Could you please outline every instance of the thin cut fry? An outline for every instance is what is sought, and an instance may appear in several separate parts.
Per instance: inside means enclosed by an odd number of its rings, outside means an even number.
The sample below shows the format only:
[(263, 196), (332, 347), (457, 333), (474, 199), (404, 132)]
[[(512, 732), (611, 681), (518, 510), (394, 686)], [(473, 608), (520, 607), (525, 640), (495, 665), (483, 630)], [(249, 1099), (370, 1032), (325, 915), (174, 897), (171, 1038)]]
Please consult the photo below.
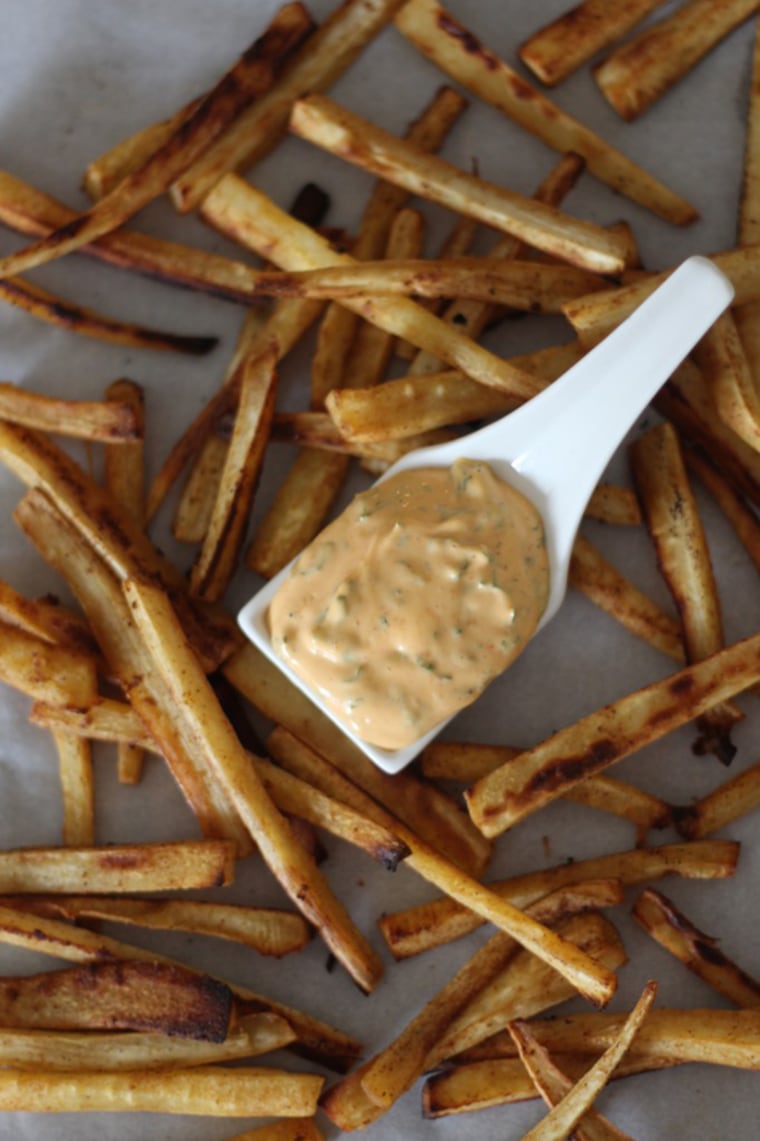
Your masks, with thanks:
[(690, 805), (673, 809), (674, 824), (681, 834), (690, 839), (698, 840), (717, 831), (736, 820), (760, 807), (760, 761), (734, 777), (722, 783), (712, 792)]
[(141, 209), (168, 189), (172, 182), (196, 160), (240, 113), (248, 103), (265, 93), (272, 85), (283, 60), (304, 38), (312, 26), (308, 12), (298, 0), (293, 0), (276, 13), (265, 31), (201, 101), (195, 110), (156, 152), (150, 155), (143, 166), (127, 176), (87, 211), (34, 245), (0, 260), (0, 277), (6, 278), (70, 253), (116, 229)]
[(133, 407), (125, 401), (118, 403), (116, 397), (109, 401), (74, 401), (55, 398), (27, 391), (13, 384), (0, 381), (0, 418), (36, 429), (77, 438), (114, 443), (121, 441), (132, 442), (139, 440), (142, 430), (141, 422)]
[[(544, 1118), (540, 1123), (525, 1135), (525, 1141), (559, 1141), (571, 1132), (592, 1105), (595, 1098), (607, 1082), (615, 1068), (626, 1052), (647, 1015), (656, 995), (657, 985), (652, 981), (647, 984), (639, 1000), (624, 1024), (617, 1039), (594, 1065)], [(527, 1044), (531, 1041), (522, 1023), (512, 1024), (510, 1028), (524, 1059)]]
[(556, 209), (468, 174), (438, 157), (423, 154), (415, 147), (356, 115), (324, 96), (313, 95), (295, 102), (289, 126), (296, 134), (351, 162), (411, 191), (519, 238), (542, 251), (595, 272), (614, 273), (622, 269), (625, 263), (622, 240), (601, 228), (566, 215)]
[[(687, 661), (692, 663), (702, 661), (721, 649), (724, 643), (721, 609), (708, 546), (697, 504), (687, 476), (677, 434), (667, 421), (650, 429), (636, 440), (630, 450), (633, 475), (649, 532), (655, 548), (659, 567), (680, 615)], [(744, 715), (733, 705), (719, 704), (708, 709), (698, 719), (699, 737), (694, 747), (697, 753), (712, 752), (725, 764), (731, 763), (736, 751), (731, 741), (730, 730)]]
[(229, 449), (229, 441), (216, 434), (211, 434), (202, 444), (182, 493), (172, 524), (172, 533), (179, 542), (190, 543), (201, 543), (207, 531), (216, 500), (221, 476)]
[(684, 224), (694, 221), (698, 214), (693, 207), (582, 124), (561, 110), (480, 42), (478, 38), (435, 0), (409, 0), (396, 18), (396, 26), (420, 51), (451, 77), (561, 153), (574, 152), (581, 155), (592, 173), (618, 191), (673, 223)]
[(695, 358), (712, 390), (716, 408), (723, 422), (756, 451), (760, 451), (760, 392), (745, 352), (733, 314), (729, 311), (722, 314), (696, 347)]
[(758, 9), (755, 0), (691, 0), (667, 18), (647, 28), (618, 48), (592, 71), (603, 96), (627, 122), (635, 119), (684, 76), (714, 47), (740, 23)]
[(544, 25), (519, 47), (518, 54), (523, 63), (546, 85), (555, 86), (592, 58), (597, 52), (619, 40), (659, 4), (663, 0), (623, 0), (611, 6), (606, 0), (583, 0), (548, 24)]
[(95, 795), (91, 745), (87, 739), (67, 733), (56, 732), (52, 735), (57, 748), (62, 797), (63, 818), (62, 841), (65, 846), (78, 847), (95, 845)]
[(753, 635), (667, 678), (626, 696), (561, 731), (477, 783), (465, 794), (471, 817), (486, 835), (494, 837), (585, 779), (703, 713), (715, 705), (760, 681), (760, 635)]

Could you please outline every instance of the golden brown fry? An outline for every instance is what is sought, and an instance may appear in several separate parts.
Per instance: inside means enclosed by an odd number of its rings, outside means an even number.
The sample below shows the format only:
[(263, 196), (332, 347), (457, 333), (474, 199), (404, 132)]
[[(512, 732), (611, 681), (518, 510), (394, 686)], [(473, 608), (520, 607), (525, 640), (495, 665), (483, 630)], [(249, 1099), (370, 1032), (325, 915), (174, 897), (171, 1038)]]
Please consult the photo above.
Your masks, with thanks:
[(177, 967), (156, 963), (130, 962), (102, 962), (18, 978), (4, 977), (0, 982), (0, 1024), (6, 1027), (75, 1030), (136, 1030), (222, 1042), (226, 1036), (232, 1011), (232, 995), (228, 988), (211, 979)]
[(716, 408), (723, 422), (755, 451), (760, 451), (760, 394), (732, 313), (728, 311), (720, 316), (695, 349), (695, 358), (711, 388)]
[[(657, 983), (651, 980), (646, 986), (636, 1005), (626, 1020), (615, 1041), (595, 1064), (549, 1112), (543, 1120), (525, 1135), (525, 1141), (559, 1141), (572, 1131), (593, 1103), (595, 1098), (610, 1078), (617, 1065), (627, 1051), (645, 1019), (655, 998)], [(522, 1025), (509, 1027), (524, 1059), (526, 1038)]]
[(142, 433), (141, 423), (133, 408), (125, 401), (119, 402), (114, 398), (108, 401), (75, 401), (55, 398), (27, 391), (7, 382), (0, 382), (0, 418), (40, 430), (82, 439), (103, 441), (115, 444), (121, 441), (132, 442), (139, 440)]
[[(308, 227), (296, 222), (259, 191), (234, 175), (225, 177), (204, 201), (202, 212), (204, 219), (227, 235), (267, 257), (283, 269), (296, 270), (353, 263), (349, 255), (336, 253), (327, 241)], [(347, 302), (348, 307), (383, 328), (437, 354), (454, 368), (458, 368), (482, 383), (527, 398), (537, 391), (534, 380), (455, 331), (407, 298), (392, 297)]]
[[(618, 879), (626, 886), (673, 874), (688, 878), (708, 879), (729, 877), (734, 874), (739, 853), (739, 845), (726, 841), (698, 841), (693, 843), (664, 845), (659, 847), (634, 849), (554, 867), (546, 870), (492, 883), (490, 888), (522, 908), (563, 885), (601, 878)], [(406, 958), (460, 937), (476, 929), (481, 921), (450, 899), (440, 897), (427, 903), (382, 917), (378, 924), (394, 958)]]
[(693, 207), (582, 124), (565, 113), (492, 52), (435, 0), (410, 0), (396, 18), (396, 26), (419, 50), (450, 76), (561, 153), (574, 152), (582, 156), (591, 172), (618, 191), (670, 221), (680, 225), (692, 222), (698, 215)]
[(179, 542), (192, 543), (202, 542), (207, 531), (218, 492), (220, 480), (229, 449), (229, 441), (213, 433), (202, 444), (196, 457), (176, 510), (172, 525), (172, 533)]
[(629, 488), (604, 482), (597, 485), (585, 510), (585, 516), (610, 524), (621, 526), (639, 526), (642, 521), (641, 511), (635, 493)]
[(276, 344), (267, 344), (243, 363), (241, 369), (239, 402), (231, 439), (220, 478), (217, 496), (200, 552), (190, 574), (190, 587), (193, 594), (217, 602), (224, 593), (233, 575), (254, 498), (274, 411), (279, 350)]
[(545, 252), (595, 272), (614, 273), (625, 267), (620, 238), (590, 223), (582, 222), (551, 207), (468, 174), (438, 157), (423, 154), (415, 147), (353, 113), (324, 96), (313, 95), (295, 102), (289, 126), (296, 134), (353, 163), (413, 192), (514, 236)]
[(0, 680), (39, 700), (57, 705), (71, 704), (82, 708), (97, 699), (97, 677), (96, 662), (93, 656), (81, 650), (52, 644), (15, 626), (0, 622)]
[(217, 345), (217, 337), (176, 334), (117, 320), (53, 294), (23, 279), (10, 277), (0, 282), (0, 300), (24, 311), (47, 323), (99, 340), (132, 347), (181, 352), (203, 356)]
[[(654, 545), (660, 570), (672, 595), (681, 620), (687, 662), (701, 662), (724, 646), (722, 615), (708, 546), (697, 504), (687, 476), (677, 434), (668, 422), (652, 427), (634, 442), (630, 450), (632, 470), (648, 530)], [(697, 753), (712, 752), (725, 764), (729, 764), (736, 752), (730, 737), (731, 728), (744, 716), (735, 706), (720, 704), (705, 711), (698, 720), (699, 736), (694, 748)]]
[(632, 915), (643, 929), (690, 970), (710, 986), (739, 1007), (760, 1007), (760, 982), (747, 974), (720, 949), (717, 940), (696, 928), (664, 895), (650, 888), (640, 894), (632, 911)]
[(691, 0), (668, 17), (648, 27), (619, 47), (593, 70), (595, 80), (605, 98), (627, 122), (635, 119), (684, 76), (714, 47), (740, 23), (758, 9), (755, 0)]
[(174, 180), (191, 166), (240, 114), (247, 104), (264, 94), (272, 85), (283, 61), (311, 30), (312, 22), (306, 9), (298, 0), (294, 0), (277, 11), (266, 30), (248, 49), (166, 141), (148, 157), (143, 166), (129, 174), (87, 211), (33, 245), (0, 260), (0, 277), (6, 278), (75, 251), (114, 230), (168, 189)]
[(0, 891), (4, 894), (33, 893), (100, 893), (138, 893), (142, 891), (165, 891), (214, 887), (232, 882), (234, 871), (234, 847), (229, 842), (218, 840), (198, 840), (139, 844), (106, 845), (101, 847), (35, 848), (10, 849), (0, 852)]
[(690, 805), (673, 809), (674, 824), (681, 834), (690, 839), (701, 839), (760, 807), (760, 761), (720, 785), (712, 792)]
[(85, 620), (79, 615), (51, 598), (33, 599), (26, 598), (8, 584), (0, 580), (0, 620), (8, 625), (25, 631), (46, 642), (93, 653), (98, 649)]
[(141, 719), (133, 707), (124, 702), (109, 698), (99, 697), (84, 709), (74, 709), (69, 706), (53, 705), (39, 700), (33, 704), (29, 719), (31, 723), (49, 729), (54, 732), (70, 732), (80, 736), (97, 740), (126, 743), (150, 750), (156, 750), (157, 746)]
[(576, 538), (571, 559), (568, 582), (622, 624), (632, 633), (642, 638), (680, 663), (686, 661), (680, 623), (676, 619), (662, 611), (651, 598), (641, 591), (610, 563), (588, 539), (580, 533)]
[(354, 441), (341, 435), (329, 414), (317, 412), (276, 413), (273, 420), (272, 437), (273, 441), (297, 444), (349, 457), (354, 456), (360, 457), (370, 473), (378, 474), (403, 455), (412, 450), (452, 439), (455, 433), (446, 429), (432, 430), (398, 438), (375, 441)]
[(740, 495), (700, 449), (693, 447), (682, 448), (687, 468), (694, 474), (709, 492), (733, 527), (739, 539), (757, 568), (760, 572), (760, 523), (756, 515)]
[[(756, 21), (754, 39), (751, 80), (749, 84), (744, 155), (744, 174), (741, 191), (737, 231), (737, 241), (739, 245), (752, 245), (760, 240), (760, 38)], [(760, 373), (760, 336), (758, 332), (760, 313), (760, 305), (756, 302), (737, 307), (734, 312), (734, 319), (749, 366), (751, 377), (756, 378)]]
[(495, 836), (592, 775), (685, 723), (702, 715), (711, 707), (760, 681), (760, 635), (754, 635), (666, 678), (634, 692), (566, 728), (475, 784), (465, 795), (472, 820), (489, 836)]
[(546, 85), (555, 86), (588, 61), (599, 51), (620, 39), (658, 5), (663, 0), (620, 0), (612, 6), (605, 0), (582, 0), (551, 22), (541, 27), (518, 48), (518, 54), (523, 63)]
[(316, 1112), (318, 1098), (324, 1079), (316, 1074), (296, 1074), (281, 1070), (249, 1067), (231, 1068), (207, 1066), (197, 1066), (186, 1070), (160, 1071), (131, 1071), (127, 1073), (106, 1073), (84, 1070), (73, 1073), (0, 1071), (0, 1110), (42, 1113), (80, 1112), (146, 1112), (220, 1117), (289, 1116), (301, 1117)]
[(63, 817), (62, 841), (65, 846), (74, 847), (92, 846), (95, 842), (95, 805), (94, 780), (91, 745), (87, 739), (59, 731), (54, 733), (53, 737), (58, 755), (59, 774), (61, 786)]
[(167, 596), (155, 585), (131, 579), (124, 582), (124, 593), (155, 671), (159, 672), (177, 707), (181, 708), (194, 744), (198, 764), (225, 789), (268, 865), (296, 905), (318, 929), (336, 955), (363, 989), (370, 991), (382, 975), (382, 963), (350, 919), (307, 854), (296, 841), (288, 825), (271, 800), (223, 712), (188, 643)]

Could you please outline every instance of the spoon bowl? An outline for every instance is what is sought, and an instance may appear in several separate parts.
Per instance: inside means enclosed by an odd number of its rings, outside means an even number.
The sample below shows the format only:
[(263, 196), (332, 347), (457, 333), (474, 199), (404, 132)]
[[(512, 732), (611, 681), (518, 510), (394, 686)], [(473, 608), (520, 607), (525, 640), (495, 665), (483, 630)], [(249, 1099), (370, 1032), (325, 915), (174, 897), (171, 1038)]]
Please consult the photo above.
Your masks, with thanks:
[[(612, 455), (637, 418), (668, 377), (733, 299), (732, 283), (707, 258), (693, 257), (684, 262), (625, 322), (542, 393), (507, 416), (475, 432), (440, 445), (408, 453), (380, 478), (417, 468), (448, 467), (460, 458), (486, 462), (500, 480), (514, 487), (533, 503), (542, 518), (546, 537), (550, 582), (547, 604), (534, 634), (546, 625), (558, 610), (566, 593), (568, 570), (576, 533), (587, 502)], [(349, 730), (274, 650), (267, 620), (268, 607), (294, 563), (289, 564), (246, 604), (237, 618), (245, 634), (380, 768), (392, 774), (404, 768), (449, 721), (450, 717), (409, 745), (394, 751), (371, 745)]]

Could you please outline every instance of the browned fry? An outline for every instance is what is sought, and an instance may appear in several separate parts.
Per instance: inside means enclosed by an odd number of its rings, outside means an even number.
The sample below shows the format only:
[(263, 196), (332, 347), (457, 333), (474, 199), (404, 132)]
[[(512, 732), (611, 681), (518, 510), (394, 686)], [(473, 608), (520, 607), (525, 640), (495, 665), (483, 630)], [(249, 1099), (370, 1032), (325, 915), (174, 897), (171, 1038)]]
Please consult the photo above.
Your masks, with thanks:
[(15, 626), (0, 622), (0, 680), (38, 700), (58, 705), (71, 705), (82, 708), (97, 699), (97, 667), (95, 658), (83, 650), (52, 644)]
[(760, 635), (754, 635), (670, 676), (634, 692), (567, 727), (472, 786), (465, 795), (471, 817), (486, 835), (495, 836), (589, 777), (689, 721), (702, 716), (708, 709), (760, 681)]
[(264, 1011), (239, 1021), (222, 1042), (211, 1042), (190, 1038), (178, 1038), (150, 1032), (53, 1031), (21, 1029), (0, 1029), (0, 1066), (29, 1071), (77, 1071), (86, 1068), (102, 1071), (175, 1069), (252, 1057), (290, 1045), (296, 1036), (285, 1020), (277, 1015)]
[[(352, 264), (350, 255), (337, 253), (322, 236), (291, 218), (262, 193), (236, 176), (225, 176), (204, 201), (202, 212), (204, 219), (223, 232), (287, 270), (296, 270)], [(361, 316), (385, 329), (437, 354), (452, 367), (458, 368), (482, 383), (527, 398), (536, 393), (536, 385), (533, 379), (457, 332), (406, 297), (386, 297), (381, 299), (366, 298), (361, 301), (347, 301), (347, 305)]]
[(362, 810), (373, 819), (388, 826), (405, 842), (410, 851), (405, 864), (425, 879), (441, 888), (450, 896), (495, 925), (556, 970), (568, 983), (594, 1002), (605, 1001), (603, 994), (611, 995), (615, 988), (615, 976), (604, 964), (594, 963), (592, 957), (521, 911), (461, 870), (373, 802), (315, 751), (280, 729), (269, 741), (269, 748), (281, 764), (308, 774), (313, 783)]
[(711, 50), (740, 23), (758, 9), (755, 0), (691, 0), (668, 17), (648, 27), (619, 47), (592, 71), (603, 96), (627, 122), (635, 119), (681, 79)]
[(760, 1007), (760, 982), (747, 974), (721, 950), (717, 940), (696, 928), (675, 906), (667, 897), (650, 888), (640, 894), (632, 911), (634, 918), (645, 931), (703, 981), (738, 1007)]
[(185, 931), (240, 942), (264, 955), (278, 957), (302, 949), (310, 939), (311, 931), (300, 915), (282, 910), (178, 899), (142, 899), (105, 896), (41, 896), (11, 897), (3, 901), (2, 906), (18, 907), (33, 913), (75, 921), (81, 918), (94, 918), (152, 929)]
[(87, 739), (59, 731), (54, 733), (53, 737), (58, 755), (59, 774), (61, 786), (63, 817), (62, 841), (65, 846), (78, 847), (95, 845), (95, 819), (94, 780), (91, 745)]
[(695, 358), (711, 388), (716, 408), (723, 422), (730, 428), (755, 451), (760, 451), (760, 393), (741, 340), (733, 314), (729, 311), (720, 316), (696, 347)]
[(559, 210), (468, 174), (438, 157), (423, 154), (415, 147), (353, 113), (324, 96), (313, 95), (295, 102), (289, 127), (297, 134), (339, 156), (410, 191), (514, 236), (545, 252), (595, 272), (614, 273), (625, 267), (621, 240), (599, 227), (562, 214)]
[(698, 216), (694, 207), (673, 192), (543, 95), (483, 44), (449, 12), (434, 0), (410, 0), (396, 18), (396, 26), (419, 50), (452, 78), (498, 109), (560, 153), (575, 152), (583, 157), (591, 173), (618, 191), (670, 221), (680, 225), (691, 222)]
[(229, 441), (213, 433), (202, 444), (195, 459), (176, 510), (172, 525), (172, 533), (178, 541), (188, 543), (201, 543), (207, 531), (217, 497), (221, 475), (228, 455)]
[(269, 92), (240, 114), (220, 138), (175, 181), (171, 191), (175, 206), (185, 213), (200, 204), (206, 195), (226, 173), (245, 170), (271, 151), (285, 134), (293, 102), (306, 92), (326, 90), (346, 71), (367, 45), (393, 17), (403, 0), (344, 0), (312, 35), (290, 61), (284, 72)]
[(477, 876), (482, 874), (490, 854), (490, 846), (452, 799), (432, 784), (418, 780), (407, 772), (390, 777), (377, 768), (272, 664), (252, 644), (248, 644), (228, 661), (223, 671), (228, 681), (272, 722), (285, 727), (296, 740), (311, 742), (312, 750), (325, 757), (362, 790), (404, 823), (420, 837), (459, 866)]
[(599, 483), (595, 489), (585, 511), (586, 516), (609, 524), (627, 526), (639, 526), (642, 521), (641, 511), (635, 494), (630, 488), (606, 483)]
[[(756, 20), (752, 64), (752, 72), (747, 99), (746, 130), (744, 153), (744, 167), (738, 218), (737, 241), (739, 245), (752, 245), (760, 240), (760, 39)], [(758, 331), (758, 320), (760, 316), (760, 305), (756, 302), (735, 308), (734, 317), (752, 379), (760, 375), (760, 335)]]
[(146, 1112), (220, 1117), (291, 1116), (300, 1117), (315, 1113), (324, 1078), (315, 1074), (297, 1074), (269, 1068), (196, 1066), (172, 1071), (135, 1071), (106, 1073), (84, 1070), (73, 1073), (0, 1071), (0, 1110), (42, 1113), (80, 1112)]
[(138, 893), (142, 891), (163, 891), (213, 887), (230, 883), (234, 875), (234, 848), (229, 842), (218, 840), (200, 840), (139, 844), (129, 844), (74, 848), (25, 848), (0, 851), (0, 892), (7, 894), (26, 893)]
[[(689, 878), (707, 879), (728, 877), (734, 874), (739, 853), (739, 845), (726, 841), (697, 841), (690, 843), (636, 849), (553, 867), (547, 870), (492, 883), (491, 888), (521, 908), (563, 885), (601, 878), (618, 879), (626, 886), (673, 874)], [(450, 899), (440, 897), (427, 903), (384, 916), (379, 921), (379, 927), (394, 957), (399, 959), (409, 957), (458, 938), (476, 929), (481, 921)]]
[[(224, 837), (235, 842), (241, 854), (250, 850), (251, 841), (230, 798), (197, 762), (186, 725), (176, 715), (169, 693), (155, 672), (138, 636), (134, 622), (116, 579), (83, 539), (40, 492), (30, 492), (18, 506), (15, 517), (47, 562), (63, 575), (86, 612), (111, 670), (144, 722), (207, 836)], [(59, 699), (51, 704), (64, 705)]]
[(660, 609), (654, 601), (617, 570), (586, 537), (579, 533), (574, 544), (569, 573), (568, 583), (582, 592), (594, 603), (624, 625), (632, 633), (642, 638), (680, 663), (686, 661), (680, 623)]
[[(558, 1141), (571, 1133), (591, 1107), (595, 1098), (607, 1083), (618, 1063), (626, 1053), (650, 1010), (657, 991), (657, 982), (649, 981), (636, 1005), (626, 1019), (616, 1039), (592, 1067), (549, 1112), (540, 1123), (524, 1135), (524, 1141)], [(520, 1022), (510, 1028), (510, 1032), (515, 1038), (521, 1057), (526, 1065), (526, 1056), (533, 1039)]]
[(760, 572), (760, 524), (756, 515), (741, 496), (701, 450), (694, 447), (687, 447), (682, 449), (687, 468), (694, 474), (714, 498), (723, 513), (732, 525), (737, 535), (756, 567)]
[(33, 704), (29, 718), (31, 723), (49, 729), (54, 732), (68, 732), (95, 740), (127, 743), (142, 748), (154, 750), (158, 747), (133, 707), (124, 702), (109, 698), (99, 697), (84, 709), (77, 709), (70, 706), (60, 706), (38, 701)]
[(238, 407), (229, 447), (219, 482), (218, 493), (200, 552), (190, 574), (190, 588), (194, 595), (216, 602), (224, 594), (236, 567), (238, 553), (243, 540), (263, 460), (274, 410), (279, 352), (277, 345), (269, 344), (242, 363)]
[(267, 28), (164, 143), (148, 157), (142, 166), (129, 174), (86, 212), (26, 249), (0, 260), (0, 277), (6, 278), (75, 251), (116, 229), (149, 203), (166, 191), (175, 179), (189, 167), (239, 115), (246, 105), (265, 93), (272, 85), (284, 60), (312, 29), (311, 17), (299, 0), (294, 0), (278, 10)]
[(51, 597), (33, 600), (25, 597), (7, 583), (0, 581), (0, 620), (10, 626), (23, 630), (41, 640), (53, 644), (94, 653), (97, 649), (93, 636), (83, 618)]
[[(556, 1065), (547, 1050), (535, 1041), (527, 1023), (520, 1021), (510, 1024), (508, 1029), (518, 1048), (521, 1062), (550, 1110), (573, 1091), (573, 1080)], [(574, 1132), (575, 1141), (633, 1141), (630, 1137), (619, 1130), (606, 1118), (593, 1109), (588, 1109), (582, 1116)], [(555, 1135), (559, 1137), (559, 1126), (551, 1126), (557, 1130)], [(611, 1078), (614, 1073), (609, 1073), (606, 1077)]]
[(137, 572), (156, 577), (168, 587), (187, 629), (204, 663), (214, 669), (240, 640), (231, 620), (224, 614), (188, 599), (184, 577), (156, 549), (130, 514), (49, 439), (29, 430), (0, 421), (0, 458), (27, 486), (42, 491), (65, 517), (66, 524), (76, 528), (86, 542), (119, 580)]
[(604, 288), (606, 283), (594, 274), (575, 266), (535, 261), (503, 261), (490, 258), (464, 257), (434, 260), (410, 257), (405, 260), (391, 260), (391, 252), (387, 259), (294, 272), (260, 271), (257, 282), (257, 291), (266, 296), (341, 300), (388, 294), (435, 298), (457, 297), (502, 305), (528, 312), (558, 313), (570, 299)]
[(760, 761), (720, 785), (712, 792), (688, 806), (675, 808), (673, 813), (676, 826), (681, 834), (690, 839), (701, 839), (760, 807)]
[(369, 471), (375, 474), (382, 471), (403, 455), (412, 450), (452, 439), (456, 433), (445, 429), (427, 431), (408, 436), (374, 441), (355, 441), (341, 435), (330, 414), (317, 412), (276, 413), (273, 420), (272, 439), (278, 442), (293, 443), (342, 455), (360, 457)]
[(314, 537), (331, 508), (342, 486), (349, 459), (343, 455), (302, 447), (279, 489), (271, 506), (256, 530), (245, 557), (246, 566), (267, 578), (271, 578), (297, 555)]
[[(696, 501), (688, 479), (677, 434), (668, 422), (652, 427), (634, 442), (630, 450), (632, 470), (648, 530), (654, 545), (660, 570), (671, 593), (680, 616), (687, 662), (699, 662), (719, 651), (724, 643), (721, 609), (708, 546)], [(708, 709), (698, 720), (699, 736), (694, 748), (697, 753), (713, 752), (725, 764), (731, 763), (736, 751), (731, 741), (730, 730), (744, 716), (735, 706), (722, 704)]]
[(363, 989), (370, 991), (382, 975), (382, 964), (332, 892), (309, 856), (297, 843), (287, 823), (275, 807), (220, 706), (187, 641), (167, 596), (157, 586), (131, 579), (124, 582), (125, 597), (137, 625), (153, 670), (159, 673), (176, 707), (181, 708), (199, 766), (223, 787), (270, 868), (301, 911), (320, 931), (329, 946)]
[(133, 408), (125, 401), (76, 401), (55, 398), (27, 391), (7, 382), (0, 382), (0, 418), (40, 430), (77, 438), (114, 443), (138, 441), (142, 433), (141, 423)]
[(228, 988), (211, 979), (177, 967), (156, 963), (126, 962), (104, 962), (16, 978), (0, 978), (0, 1023), (7, 1027), (76, 1030), (137, 1030), (221, 1042), (226, 1036), (232, 1011), (232, 995)]
[(621, 0), (612, 6), (605, 0), (583, 0), (540, 28), (517, 49), (520, 59), (545, 85), (555, 86), (587, 62), (599, 51), (620, 39), (658, 5), (663, 0)]

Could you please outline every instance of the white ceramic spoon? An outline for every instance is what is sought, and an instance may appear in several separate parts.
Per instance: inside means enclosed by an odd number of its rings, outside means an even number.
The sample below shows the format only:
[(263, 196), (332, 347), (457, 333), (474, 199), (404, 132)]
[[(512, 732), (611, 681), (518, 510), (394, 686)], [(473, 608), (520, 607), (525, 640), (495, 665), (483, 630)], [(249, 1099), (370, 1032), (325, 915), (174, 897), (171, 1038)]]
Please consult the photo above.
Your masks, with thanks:
[[(436, 466), (448, 467), (459, 457), (487, 462), (499, 478), (523, 493), (538, 509), (545, 527), (550, 573), (550, 593), (538, 630), (555, 615), (565, 596), (569, 564), (577, 529), (589, 498), (614, 451), (656, 392), (734, 297), (728, 279), (707, 259), (694, 256), (681, 265), (622, 325), (541, 394), (507, 416), (475, 432), (445, 444), (412, 452), (397, 462), (381, 479), (407, 469)], [(365, 743), (342, 724), (272, 648), (267, 619), (268, 606), (290, 569), (290, 563), (239, 612), (239, 623), (248, 637), (383, 770), (392, 774), (404, 768), (440, 730), (450, 717), (407, 747), (392, 751)]]

